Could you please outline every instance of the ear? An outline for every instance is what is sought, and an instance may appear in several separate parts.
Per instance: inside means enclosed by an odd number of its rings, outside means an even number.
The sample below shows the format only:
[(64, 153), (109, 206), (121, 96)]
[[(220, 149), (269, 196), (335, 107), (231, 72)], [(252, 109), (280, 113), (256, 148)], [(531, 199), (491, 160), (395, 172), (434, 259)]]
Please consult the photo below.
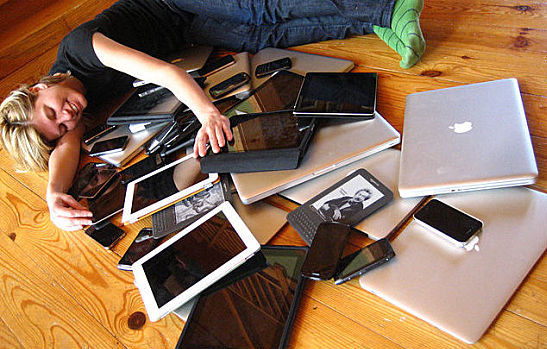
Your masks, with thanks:
[(38, 83), (34, 85), (30, 87), (29, 86), (29, 90), (34, 93), (36, 93), (41, 90), (48, 88), (48, 87), (49, 86), (44, 83)]

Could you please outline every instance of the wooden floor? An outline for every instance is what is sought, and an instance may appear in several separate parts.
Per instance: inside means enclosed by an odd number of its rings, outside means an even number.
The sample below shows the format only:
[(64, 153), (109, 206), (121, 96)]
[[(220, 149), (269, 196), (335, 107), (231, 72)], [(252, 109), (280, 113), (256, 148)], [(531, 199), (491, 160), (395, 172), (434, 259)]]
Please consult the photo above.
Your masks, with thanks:
[[(0, 150), (0, 348), (173, 348), (184, 325), (176, 316), (170, 315), (156, 323), (149, 322), (131, 273), (117, 270), (116, 264), (140, 228), (150, 224), (150, 220), (124, 227), (128, 235), (110, 252), (103, 250), (80, 231), (69, 233), (57, 229), (49, 220), (45, 197), (47, 174), (16, 173), (6, 150)], [(378, 110), (395, 128), (402, 132), (404, 101), (408, 93), (510, 77), (518, 77), (540, 173), (535, 189), (547, 191), (547, 2), (535, 0), (426, 0), (421, 22), (428, 47), (421, 62), (409, 70), (399, 68), (397, 55), (374, 35), (300, 46), (296, 50), (354, 60), (357, 72), (372, 71), (379, 73)], [(458, 348), (469, 346), (363, 290), (355, 280), (341, 286), (335, 286), (330, 282), (308, 282), (296, 319), (290, 342), (290, 348)], [(20, 83), (33, 81), (47, 72), (54, 59), (58, 43), (67, 32), (114, 2), (110, 0), (0, 0), (0, 99)], [(547, 348), (547, 258), (543, 256), (475, 348)], [(302, 241), (290, 227), (284, 227), (271, 243), (301, 245)], [(290, 210), (292, 205), (276, 196), (269, 200)], [(361, 245), (367, 241), (352, 241)]]

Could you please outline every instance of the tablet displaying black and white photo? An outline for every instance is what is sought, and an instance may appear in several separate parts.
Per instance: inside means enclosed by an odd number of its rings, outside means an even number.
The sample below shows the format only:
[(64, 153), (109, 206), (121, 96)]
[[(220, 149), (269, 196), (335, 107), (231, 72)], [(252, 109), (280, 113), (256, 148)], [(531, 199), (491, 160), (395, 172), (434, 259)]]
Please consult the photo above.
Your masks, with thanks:
[(151, 321), (156, 321), (182, 305), (242, 264), (260, 250), (260, 245), (243, 221), (229, 202), (225, 202), (204, 216), (134, 263), (132, 267), (135, 278), (135, 283), (139, 289), (148, 314)]
[(122, 217), (122, 223), (130, 223), (157, 211), (168, 205), (172, 204), (212, 185), (219, 178), (217, 173), (212, 173), (206, 174), (201, 172), (199, 161), (190, 154), (131, 182), (127, 186)]
[(336, 222), (353, 226), (378, 209), (393, 200), (393, 192), (371, 174), (367, 171), (363, 169), (358, 169), (349, 174), (341, 180), (317, 195), (291, 212), (287, 216), (287, 220), (308, 244), (310, 245), (316, 230), (320, 223), (325, 222)]
[(297, 98), (293, 114), (298, 117), (319, 117), (342, 118), (373, 119), (376, 106), (377, 73), (320, 73), (316, 72), (306, 74)]

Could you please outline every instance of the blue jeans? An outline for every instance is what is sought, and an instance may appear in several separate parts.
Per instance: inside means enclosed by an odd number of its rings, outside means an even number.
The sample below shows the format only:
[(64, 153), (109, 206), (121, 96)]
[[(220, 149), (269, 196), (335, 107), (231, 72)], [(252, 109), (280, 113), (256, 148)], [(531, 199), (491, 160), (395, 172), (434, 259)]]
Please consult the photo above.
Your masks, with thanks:
[(188, 29), (188, 39), (193, 43), (210, 45), (236, 51), (247, 51), (253, 53), (266, 47), (277, 47), (281, 48), (332, 39), (342, 39), (349, 35), (361, 35), (373, 32), (373, 25), (390, 27), (392, 12), (395, 0), (229, 0), (166, 0), (172, 6), (181, 11), (195, 14), (191, 25)]

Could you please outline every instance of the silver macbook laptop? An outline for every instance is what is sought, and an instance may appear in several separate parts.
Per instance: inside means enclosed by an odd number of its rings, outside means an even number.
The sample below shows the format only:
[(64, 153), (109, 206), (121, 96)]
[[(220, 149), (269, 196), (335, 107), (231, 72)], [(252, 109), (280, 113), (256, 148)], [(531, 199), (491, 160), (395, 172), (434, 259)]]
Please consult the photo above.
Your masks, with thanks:
[(505, 188), (492, 190), (440, 195), (436, 198), (481, 220), (484, 225), (479, 237), (478, 249), (467, 252), (462, 248), (455, 247), (413, 220), (392, 243), (396, 258), (382, 266), (363, 275), (360, 279), (360, 286), (467, 343), (477, 342), (491, 324), (547, 247), (547, 215), (547, 194), (525, 188)]
[(357, 169), (362, 168), (368, 171), (379, 180), (393, 192), (393, 201), (364, 219), (364, 220), (354, 227), (368, 234), (369, 237), (376, 240), (383, 238), (418, 204), (421, 198), (410, 198), (404, 199), (399, 196), (397, 188), (399, 171), (400, 151), (396, 149), (390, 148), (342, 167), (323, 175), (279, 193), (282, 196), (299, 204), (302, 204), (343, 178), (352, 171)]
[(323, 174), (373, 154), (397, 144), (400, 142), (400, 135), (379, 113), (375, 113), (375, 119), (355, 122), (334, 122), (328, 126), (324, 125), (318, 128), (300, 165), (297, 169), (289, 170), (231, 174), (235, 186), (241, 200), (245, 204), (249, 204), (299, 184)]
[(399, 192), (402, 197), (421, 196), (463, 191), (531, 184), (535, 182), (538, 172), (517, 80), (512, 78), (411, 94), (406, 97), (399, 185)]

